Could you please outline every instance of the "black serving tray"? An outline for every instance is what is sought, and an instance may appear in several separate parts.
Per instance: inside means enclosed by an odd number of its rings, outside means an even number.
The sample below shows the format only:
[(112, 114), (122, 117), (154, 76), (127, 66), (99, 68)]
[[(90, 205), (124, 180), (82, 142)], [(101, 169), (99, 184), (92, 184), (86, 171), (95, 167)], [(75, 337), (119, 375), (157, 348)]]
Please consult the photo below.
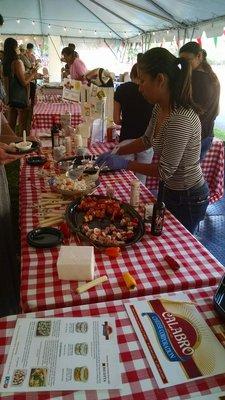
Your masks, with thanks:
[[(84, 220), (84, 212), (79, 210), (78, 207), (82, 199), (78, 199), (70, 204), (67, 208), (66, 213), (66, 219), (69, 226), (72, 231), (76, 233), (84, 240), (89, 242), (95, 246), (102, 247), (117, 247), (119, 244), (111, 245), (102, 244), (97, 241), (92, 241), (89, 237), (85, 235), (81, 228), (84, 223), (87, 224)], [(138, 220), (138, 225), (134, 232), (134, 236), (126, 241), (122, 246), (128, 246), (133, 244), (137, 242), (141, 239), (145, 232), (145, 227), (142, 218), (138, 212), (130, 205), (126, 203), (120, 203), (120, 206), (125, 210), (125, 214)], [(95, 219), (88, 223), (90, 228), (98, 228), (103, 229), (112, 224), (110, 216), (103, 219)], [(105, 199), (109, 198), (106, 196), (101, 196), (93, 195), (88, 197)], [(113, 223), (115, 226), (119, 225), (119, 221), (114, 221)]]
[(213, 302), (215, 310), (219, 313), (222, 318), (225, 319), (225, 275), (224, 275), (213, 298)]
[(45, 227), (41, 228), (37, 228), (31, 231), (27, 234), (27, 240), (30, 246), (34, 247), (43, 248), (49, 248), (57, 246), (62, 243), (63, 239), (63, 235), (61, 231), (58, 229), (50, 227)]
[(27, 157), (26, 160), (27, 164), (33, 166), (40, 166), (44, 164), (47, 160), (46, 157), (40, 156), (29, 156), (31, 157)]

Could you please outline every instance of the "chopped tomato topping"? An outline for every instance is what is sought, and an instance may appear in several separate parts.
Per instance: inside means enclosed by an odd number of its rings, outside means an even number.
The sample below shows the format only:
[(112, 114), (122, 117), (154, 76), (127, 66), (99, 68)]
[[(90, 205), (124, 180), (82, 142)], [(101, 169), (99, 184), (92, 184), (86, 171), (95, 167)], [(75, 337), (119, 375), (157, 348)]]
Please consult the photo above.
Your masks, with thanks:
[(109, 247), (105, 249), (105, 253), (110, 257), (117, 257), (121, 255), (120, 247)]

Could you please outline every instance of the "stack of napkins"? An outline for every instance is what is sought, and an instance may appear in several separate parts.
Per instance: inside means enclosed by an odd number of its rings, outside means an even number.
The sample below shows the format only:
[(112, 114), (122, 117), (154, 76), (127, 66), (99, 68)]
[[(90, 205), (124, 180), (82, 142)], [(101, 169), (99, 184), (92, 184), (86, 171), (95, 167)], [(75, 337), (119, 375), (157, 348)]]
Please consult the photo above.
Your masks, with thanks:
[(57, 267), (58, 275), (59, 279), (66, 280), (75, 280), (82, 281), (86, 280), (88, 281), (94, 279), (94, 270), (95, 264), (94, 247), (92, 246), (61, 246), (57, 262)]

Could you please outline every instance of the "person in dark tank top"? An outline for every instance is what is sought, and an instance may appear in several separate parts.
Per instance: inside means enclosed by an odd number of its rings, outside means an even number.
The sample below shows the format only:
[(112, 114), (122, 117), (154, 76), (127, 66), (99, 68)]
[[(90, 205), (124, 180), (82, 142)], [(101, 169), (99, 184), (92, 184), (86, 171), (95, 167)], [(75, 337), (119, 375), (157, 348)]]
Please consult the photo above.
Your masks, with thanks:
[[(114, 122), (119, 125), (121, 125), (121, 129), (119, 141), (121, 146), (125, 145), (142, 136), (145, 132), (151, 118), (153, 107), (142, 95), (139, 90), (139, 81), (137, 68), (137, 64), (134, 64), (131, 70), (130, 75), (131, 81), (124, 83), (117, 87), (114, 96)], [(135, 160), (142, 163), (150, 163), (153, 156), (153, 149), (151, 148), (139, 153), (135, 153), (125, 157), (130, 160)], [(146, 183), (146, 175), (136, 173), (136, 175), (142, 183)]]
[(181, 47), (179, 53), (180, 57), (186, 59), (191, 62), (192, 70), (192, 94), (194, 102), (200, 106), (199, 118), (200, 118), (202, 130), (201, 137), (201, 150), (200, 159), (202, 160), (211, 146), (214, 134), (213, 133), (215, 119), (219, 113), (220, 85), (218, 78), (207, 61), (207, 52), (196, 42), (188, 42)]

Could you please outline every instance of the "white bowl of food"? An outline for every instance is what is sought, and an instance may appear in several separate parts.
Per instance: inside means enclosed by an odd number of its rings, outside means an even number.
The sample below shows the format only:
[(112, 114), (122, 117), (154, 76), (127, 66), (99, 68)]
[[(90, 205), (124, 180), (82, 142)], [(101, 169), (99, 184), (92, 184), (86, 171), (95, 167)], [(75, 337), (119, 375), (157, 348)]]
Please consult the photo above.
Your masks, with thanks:
[(25, 151), (31, 149), (32, 145), (32, 142), (28, 141), (25, 142), (23, 141), (21, 142), (19, 142), (15, 144), (15, 147), (20, 151)]

